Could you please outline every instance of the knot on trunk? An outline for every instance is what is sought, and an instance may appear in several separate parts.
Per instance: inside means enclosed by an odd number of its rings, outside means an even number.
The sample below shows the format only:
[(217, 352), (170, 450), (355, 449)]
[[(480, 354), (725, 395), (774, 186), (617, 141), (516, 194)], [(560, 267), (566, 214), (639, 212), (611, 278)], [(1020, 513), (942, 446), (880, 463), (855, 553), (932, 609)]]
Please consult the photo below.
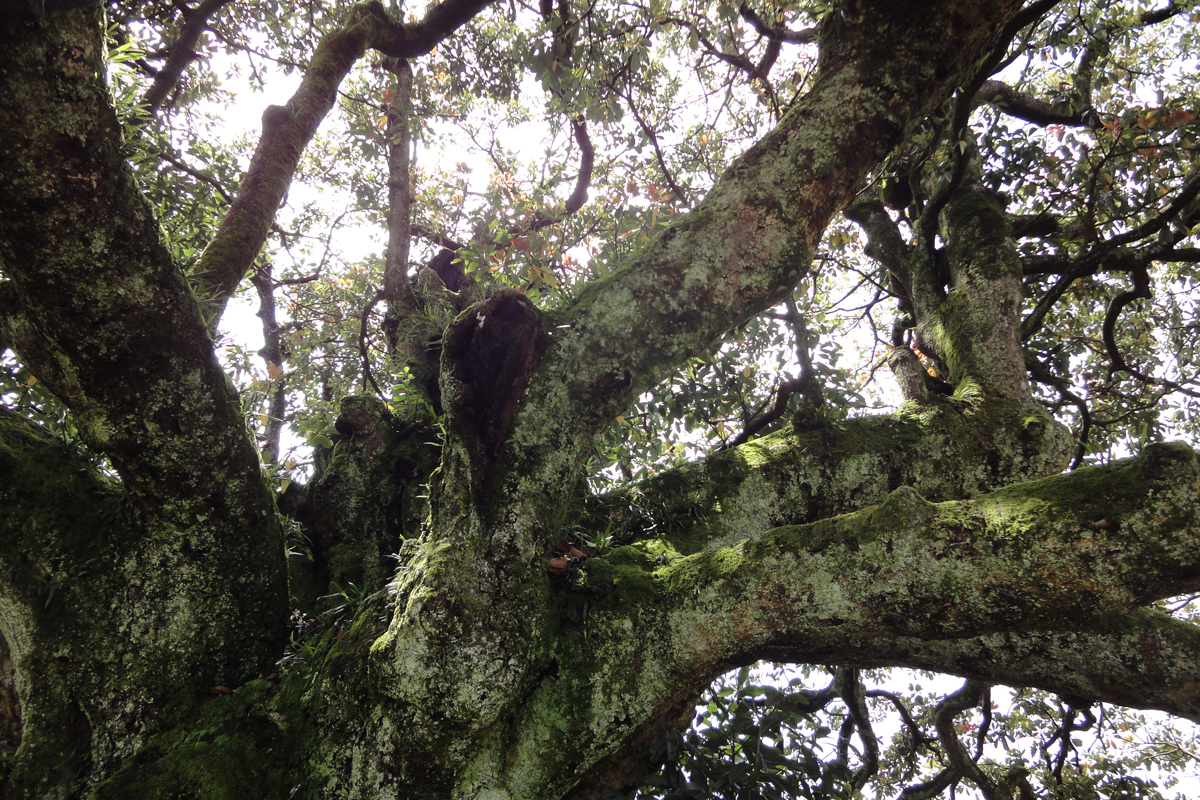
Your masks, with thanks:
[(536, 307), (521, 293), (514, 290), (501, 290), (484, 302), (466, 310), (447, 330), (443, 343), (441, 390), (443, 403), (453, 435), (460, 437), (470, 451), (472, 460), (477, 467), (487, 467), (494, 461), (511, 432), (514, 420), (544, 348), (544, 340)]

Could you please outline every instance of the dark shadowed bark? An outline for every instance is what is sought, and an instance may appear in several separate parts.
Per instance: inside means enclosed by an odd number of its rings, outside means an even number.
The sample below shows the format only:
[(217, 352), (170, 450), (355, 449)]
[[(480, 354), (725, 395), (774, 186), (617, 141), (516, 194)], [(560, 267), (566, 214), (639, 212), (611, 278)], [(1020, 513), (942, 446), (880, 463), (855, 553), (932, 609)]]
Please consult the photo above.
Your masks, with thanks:
[[(352, 6), (343, 28), (322, 42), (293, 101), (267, 110), (255, 159), (190, 286), (131, 176), (105, 81), (102, 13), (84, 8), (6, 25), (0, 37), (0, 338), (69, 410), (81, 440), (72, 447), (6, 409), (0, 415), (0, 626), (10, 654), (20, 722), (0, 691), (0, 738), (21, 740), (0, 793), (7, 797), (217, 797), (254, 788), (255, 796), (532, 798), (599, 797), (606, 786), (626, 788), (639, 746), (688, 721), (695, 696), (721, 671), (759, 658), (850, 666), (906, 665), (1200, 717), (1195, 690), (1200, 649), (1194, 629), (1143, 606), (1200, 587), (1199, 467), (1188, 447), (1156, 446), (1132, 460), (1064, 475), (1071, 439), (1030, 396), (1021, 346), (1020, 263), (1000, 198), (965, 163), (931, 226), (946, 246), (938, 258), (903, 243), (880, 205), (864, 195), (852, 210), (909, 302), (915, 332), (944, 370), (948, 395), (931, 390), (912, 356), (893, 359), (909, 400), (895, 415), (781, 430), (600, 498), (580, 488), (594, 440), (631, 402), (738, 325), (784, 301), (812, 264), (814, 245), (833, 216), (855, 200), (869, 174), (999, 46), (1020, 6), (1015, 2), (849, 3), (822, 22), (820, 76), (774, 130), (734, 161), (708, 196), (566, 309), (545, 313), (520, 292), (501, 290), (457, 317), (441, 336), (441, 439), (428, 422), (398, 419), (373, 397), (344, 398), (336, 446), (308, 487), (281, 500), (307, 530), (314, 562), (286, 576), (284, 533), (237, 396), (216, 360), (208, 332), (255, 260), (303, 150), (332, 104), (341, 79), (370, 49), (398, 59), (422, 54), (488, 4), (448, 0), (416, 25), (400, 25), (375, 1)], [(298, 650), (280, 679), (290, 595), (303, 604), (353, 584), (361, 595)], [(615, 546), (551, 577), (548, 567), (566, 525)]]

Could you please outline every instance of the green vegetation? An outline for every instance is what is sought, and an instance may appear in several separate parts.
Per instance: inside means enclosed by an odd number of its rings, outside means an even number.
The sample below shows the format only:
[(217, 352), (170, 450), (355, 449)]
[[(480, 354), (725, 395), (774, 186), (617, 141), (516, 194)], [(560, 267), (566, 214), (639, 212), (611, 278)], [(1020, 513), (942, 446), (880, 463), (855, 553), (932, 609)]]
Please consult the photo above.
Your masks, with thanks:
[(0, 8), (0, 797), (9, 798), (730, 798), (1162, 798), (1195, 792), (1200, 714), (1200, 464), (1188, 444), (1199, 436), (1200, 96), (1196, 2), (681, 0), (399, 3), (245, 0), (66, 3), (15, 0)]

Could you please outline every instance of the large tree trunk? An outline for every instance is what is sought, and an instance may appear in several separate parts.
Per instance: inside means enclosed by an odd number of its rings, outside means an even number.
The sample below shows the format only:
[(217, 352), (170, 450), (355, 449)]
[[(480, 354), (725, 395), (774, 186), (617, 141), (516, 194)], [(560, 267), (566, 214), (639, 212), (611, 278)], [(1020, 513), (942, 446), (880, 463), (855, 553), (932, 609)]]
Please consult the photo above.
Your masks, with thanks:
[[(908, 665), (1199, 716), (1196, 633), (1139, 606), (1200, 585), (1195, 458), (1185, 447), (1156, 447), (1136, 460), (1058, 477), (1070, 449), (1067, 435), (1028, 395), (1019, 343), (1019, 269), (997, 199), (969, 181), (941, 215), (952, 290), (918, 297), (917, 323), (958, 388), (953, 398), (926, 394), (910, 379), (911, 400), (898, 415), (775, 434), (656, 477), (625, 493), (585, 498), (579, 486), (593, 440), (631, 401), (732, 328), (781, 301), (810, 267), (813, 243), (875, 165), (1000, 42), (1017, 4), (962, 0), (930, 4), (856, 3), (826, 19), (819, 80), (776, 129), (737, 160), (705, 200), (569, 308), (548, 316), (516, 292), (498, 292), (445, 332), (440, 385), (446, 436), (438, 453), (429, 433), (394, 419), (372, 398), (347, 398), (338, 453), (296, 506), (313, 531), (317, 573), (293, 576), (292, 593), (314, 595), (332, 580), (357, 582), (374, 592), (292, 655), (298, 661), (275, 675), (288, 633), (283, 534), (235, 393), (216, 361), (207, 330), (260, 245), (267, 226), (232, 217), (204, 258), (205, 305), (197, 301), (122, 160), (121, 134), (104, 82), (102, 15), (86, 8), (7, 25), (0, 43), (0, 337), (67, 407), (85, 450), (69, 447), (9, 412), (0, 413), (0, 626), (11, 653), (22, 737), (2, 791), (6, 797), (213, 797), (244, 791), (271, 797), (471, 797), (552, 798), (623, 786), (641, 744), (688, 719), (695, 695), (721, 671), (757, 658), (852, 665)], [(365, 3), (327, 44), (342, 71), (370, 46), (408, 56)], [(564, 525), (614, 534), (618, 547), (552, 579), (547, 566)], [(300, 102), (268, 115), (266, 137), (314, 130), (324, 110)], [(279, 199), (259, 198), (236, 213), (270, 215)], [(405, 538), (396, 572), (386, 558)], [(414, 487), (431, 478), (428, 506)], [(910, 253), (912, 274), (930, 266)], [(1119, 657), (1135, 643), (1140, 662)]]

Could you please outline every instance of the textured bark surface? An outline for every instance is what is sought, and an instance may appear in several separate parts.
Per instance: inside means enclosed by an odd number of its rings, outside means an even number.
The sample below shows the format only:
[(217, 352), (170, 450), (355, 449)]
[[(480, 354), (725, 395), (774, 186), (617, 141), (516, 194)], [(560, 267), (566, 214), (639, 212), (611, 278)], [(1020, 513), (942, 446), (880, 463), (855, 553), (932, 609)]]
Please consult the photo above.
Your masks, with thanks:
[[(578, 489), (593, 441), (632, 400), (738, 324), (782, 301), (810, 268), (813, 244), (871, 170), (994, 49), (1018, 4), (960, 0), (934, 3), (851, 3), (824, 22), (820, 77), (777, 128), (733, 163), (707, 198), (567, 309), (543, 314), (520, 294), (501, 292), (460, 316), (446, 332), (441, 374), (444, 439), (360, 396), (344, 399), (337, 446), (307, 489), (283, 500), (310, 532), (316, 569), (286, 578), (282, 527), (235, 392), (218, 365), (207, 332), (253, 260), (302, 151), (331, 104), (341, 76), (369, 49), (404, 58), (430, 46), (430, 30), (454, 30), (484, 5), (447, 2), (420, 25), (398, 25), (375, 2), (355, 5), (343, 30), (324, 42), (294, 102), (267, 110), (260, 147), (232, 212), (203, 257), (196, 290), (173, 259), (122, 158), (120, 130), (104, 82), (102, 14), (85, 8), (9, 25), (0, 37), (0, 340), (68, 407), (87, 452), (68, 446), (10, 412), (0, 411), (0, 624), (13, 669), (0, 656), (0, 737), (13, 745), (18, 696), (20, 747), (6, 759), (0, 797), (206, 798), (223, 796), (365, 798), (598, 796), (605, 785), (621, 786), (640, 745), (686, 720), (697, 693), (725, 669), (763, 657), (801, 663), (919, 667), (1200, 717), (1197, 633), (1143, 606), (1200, 587), (1200, 470), (1189, 448), (1159, 445), (1130, 461), (1060, 476), (1072, 442), (1028, 393), (1019, 343), (1018, 265), (1000, 199), (969, 182), (941, 214), (949, 290), (914, 297), (918, 328), (949, 367), (953, 396), (927, 393), (909, 376), (910, 401), (895, 415), (778, 432), (600, 498)], [(335, 625), (310, 639), (281, 673), (289, 595), (311, 599), (335, 584), (360, 588)], [(553, 580), (546, 568), (565, 526), (615, 545)], [(893, 247), (892, 256), (918, 289), (922, 258)], [(873, 208), (855, 210), (880, 248), (889, 234)]]

